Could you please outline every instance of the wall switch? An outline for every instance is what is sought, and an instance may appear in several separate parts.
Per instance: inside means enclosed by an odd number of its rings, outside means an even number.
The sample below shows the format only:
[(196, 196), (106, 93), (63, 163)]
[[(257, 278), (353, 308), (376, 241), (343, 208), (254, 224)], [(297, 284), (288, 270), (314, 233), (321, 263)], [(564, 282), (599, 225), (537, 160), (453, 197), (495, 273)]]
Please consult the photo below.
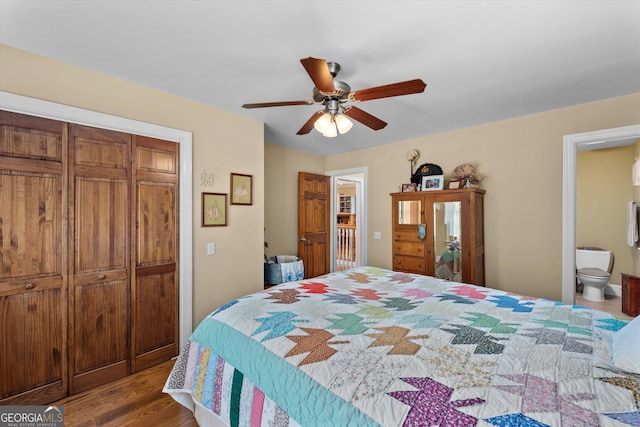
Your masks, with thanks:
[(216, 250), (216, 246), (214, 242), (211, 242), (207, 244), (207, 253), (208, 255), (215, 254)]
[(381, 238), (381, 232), (373, 232), (373, 238), (376, 240), (380, 240)]

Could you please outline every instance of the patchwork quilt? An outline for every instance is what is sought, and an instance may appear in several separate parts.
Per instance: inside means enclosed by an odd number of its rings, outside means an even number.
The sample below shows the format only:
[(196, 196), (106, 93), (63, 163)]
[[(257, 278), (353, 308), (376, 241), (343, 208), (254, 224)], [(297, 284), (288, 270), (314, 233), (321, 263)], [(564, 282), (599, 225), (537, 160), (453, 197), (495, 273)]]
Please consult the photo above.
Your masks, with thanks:
[(203, 320), (180, 355), (164, 389), (178, 401), (194, 405), (230, 425), (325, 426), (640, 426), (640, 376), (616, 369), (611, 363), (611, 336), (627, 323), (601, 311), (423, 276), (396, 272), (370, 267), (361, 267), (312, 279), (290, 282), (229, 302)]

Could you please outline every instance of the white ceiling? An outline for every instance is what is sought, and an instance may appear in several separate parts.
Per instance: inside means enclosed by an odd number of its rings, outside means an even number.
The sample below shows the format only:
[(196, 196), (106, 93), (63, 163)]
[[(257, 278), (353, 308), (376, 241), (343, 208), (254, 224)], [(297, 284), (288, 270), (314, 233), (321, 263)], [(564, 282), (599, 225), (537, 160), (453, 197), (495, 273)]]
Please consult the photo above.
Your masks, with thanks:
[[(194, 100), (264, 122), (266, 141), (317, 154), (329, 155), (586, 102), (640, 92), (640, 1), (450, 1), (275, 1), (29, 0), (0, 0), (0, 43)], [(342, 64), (338, 79), (346, 82), (355, 90), (418, 78), (428, 83), (424, 93), (362, 102), (357, 106), (389, 123), (387, 127), (376, 132), (356, 122), (348, 134), (326, 139), (315, 131), (300, 137), (295, 133), (320, 106), (294, 106), (247, 110), (240, 107), (245, 103), (311, 99), (313, 84), (298, 60), (311, 56)]]

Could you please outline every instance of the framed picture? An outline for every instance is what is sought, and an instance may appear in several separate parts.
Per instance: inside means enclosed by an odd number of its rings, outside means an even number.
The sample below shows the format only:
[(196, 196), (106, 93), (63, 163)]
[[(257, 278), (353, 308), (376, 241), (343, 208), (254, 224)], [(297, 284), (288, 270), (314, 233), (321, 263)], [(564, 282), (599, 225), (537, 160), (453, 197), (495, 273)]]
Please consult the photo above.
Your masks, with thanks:
[(202, 192), (202, 227), (217, 226), (227, 226), (227, 193), (208, 193)]
[(231, 205), (252, 205), (252, 175), (248, 175), (233, 173), (231, 173), (231, 187), (230, 191), (231, 197)]
[(448, 188), (451, 189), (456, 189), (463, 188), (463, 184), (461, 180), (450, 180)]
[(429, 176), (422, 176), (422, 191), (442, 190), (444, 186), (444, 175), (433, 175)]
[(402, 192), (412, 192), (417, 191), (417, 187), (416, 184), (412, 183), (408, 183), (410, 184), (402, 184)]

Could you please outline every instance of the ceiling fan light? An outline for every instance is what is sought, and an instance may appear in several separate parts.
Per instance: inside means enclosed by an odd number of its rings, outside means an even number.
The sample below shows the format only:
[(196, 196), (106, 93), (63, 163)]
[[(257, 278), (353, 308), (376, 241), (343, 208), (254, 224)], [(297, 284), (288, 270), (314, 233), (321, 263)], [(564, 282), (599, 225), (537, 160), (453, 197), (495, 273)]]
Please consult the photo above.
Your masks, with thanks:
[(336, 127), (334, 122), (330, 122), (329, 126), (326, 129), (322, 134), (323, 134), (323, 136), (332, 138), (337, 136), (338, 132), (337, 127)]
[(341, 114), (339, 114), (335, 116), (335, 122), (337, 129), (340, 134), (344, 134), (346, 133), (352, 128), (353, 124), (348, 118)]
[(314, 124), (314, 128), (320, 133), (324, 133), (330, 128), (335, 126), (332, 126), (332, 118), (330, 114), (328, 113), (324, 113), (321, 117), (316, 120)]

